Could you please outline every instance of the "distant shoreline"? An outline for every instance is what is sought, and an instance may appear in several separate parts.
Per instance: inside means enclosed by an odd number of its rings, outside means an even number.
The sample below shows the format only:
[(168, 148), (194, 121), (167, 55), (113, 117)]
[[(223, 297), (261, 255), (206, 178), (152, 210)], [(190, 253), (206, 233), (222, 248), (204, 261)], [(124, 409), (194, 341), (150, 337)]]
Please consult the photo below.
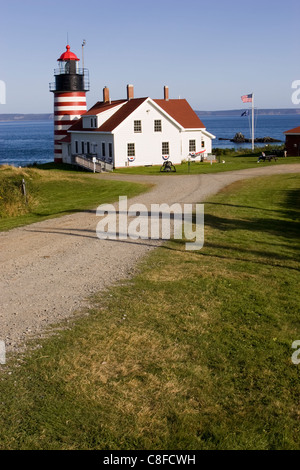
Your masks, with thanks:
[[(269, 109), (265, 108), (267, 109), (255, 109), (255, 113), (259, 115), (295, 115), (299, 115), (300, 117), (300, 108), (287, 108)], [(245, 111), (246, 108), (240, 109), (229, 110), (209, 111), (199, 111), (197, 110), (195, 111), (198, 115), (203, 116), (241, 116), (241, 113)]]
[(53, 120), (53, 113), (33, 114), (21, 114), (14, 113), (10, 114), (0, 114), (0, 122), (10, 122), (29, 121), (36, 121)]
[[(10, 114), (0, 114), (0, 122), (11, 122), (28, 121), (32, 121), (53, 120), (53, 113), (32, 114), (12, 113)], [(300, 115), (300, 108), (280, 108), (276, 109), (257, 109), (259, 115)], [(194, 110), (200, 116), (239, 116), (246, 108), (240, 108), (242, 109), (210, 111)]]

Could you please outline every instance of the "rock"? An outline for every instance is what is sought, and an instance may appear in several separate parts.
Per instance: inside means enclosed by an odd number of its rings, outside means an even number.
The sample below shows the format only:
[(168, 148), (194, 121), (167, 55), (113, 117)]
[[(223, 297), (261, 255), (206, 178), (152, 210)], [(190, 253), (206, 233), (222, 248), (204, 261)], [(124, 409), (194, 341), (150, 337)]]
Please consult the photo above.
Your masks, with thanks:
[(255, 142), (263, 143), (276, 142), (281, 142), (281, 140), (277, 140), (272, 138), (268, 136), (267, 137), (259, 138), (255, 139)]
[(239, 133), (236, 133), (233, 139), (230, 140), (233, 142), (242, 143), (247, 141), (247, 138), (246, 140), (244, 136), (241, 132), (237, 132)]
[[(245, 138), (243, 134), (241, 132), (237, 132), (234, 137), (235, 138), (231, 139), (219, 138), (219, 140), (230, 140), (231, 142), (240, 143), (251, 143), (252, 141), (251, 139)], [(280, 140), (274, 139), (268, 136), (267, 137), (259, 138), (255, 138), (254, 141), (256, 143), (266, 143), (279, 142), (283, 142)]]

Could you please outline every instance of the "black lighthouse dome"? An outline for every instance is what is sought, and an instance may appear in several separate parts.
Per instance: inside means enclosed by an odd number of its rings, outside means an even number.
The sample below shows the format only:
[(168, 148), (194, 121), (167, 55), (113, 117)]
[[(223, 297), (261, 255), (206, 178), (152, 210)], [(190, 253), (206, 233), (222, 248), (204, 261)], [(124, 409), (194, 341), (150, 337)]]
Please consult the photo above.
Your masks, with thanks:
[(59, 68), (54, 70), (55, 82), (50, 84), (50, 91), (57, 92), (74, 92), (89, 91), (89, 83), (88, 70), (86, 69), (79, 68), (79, 58), (70, 50), (70, 46), (66, 45), (66, 51), (58, 58)]

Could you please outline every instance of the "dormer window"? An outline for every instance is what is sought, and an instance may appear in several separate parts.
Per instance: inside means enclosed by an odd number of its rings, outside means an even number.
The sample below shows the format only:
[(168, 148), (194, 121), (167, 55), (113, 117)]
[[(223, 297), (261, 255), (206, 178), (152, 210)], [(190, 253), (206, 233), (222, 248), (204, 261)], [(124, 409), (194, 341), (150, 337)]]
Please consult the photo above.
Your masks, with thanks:
[(94, 118), (94, 117), (90, 119), (90, 127), (92, 128), (96, 128), (97, 126), (97, 118)]

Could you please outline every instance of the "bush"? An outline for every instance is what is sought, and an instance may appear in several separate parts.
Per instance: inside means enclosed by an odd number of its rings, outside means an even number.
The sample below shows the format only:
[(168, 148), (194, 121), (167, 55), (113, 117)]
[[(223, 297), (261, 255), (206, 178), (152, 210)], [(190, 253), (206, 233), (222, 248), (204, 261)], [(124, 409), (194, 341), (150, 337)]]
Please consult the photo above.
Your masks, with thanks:
[[(0, 181), (0, 218), (11, 217), (22, 215), (28, 213), (32, 208), (34, 204), (34, 199), (31, 194), (27, 191), (26, 199), (22, 192), (22, 180), (25, 176), (22, 171), (16, 170), (12, 172), (9, 169), (7, 175), (2, 174)], [(5, 171), (4, 167), (1, 169)], [(27, 184), (27, 190), (29, 187)]]
[(217, 156), (223, 156), (231, 154), (235, 154), (236, 152), (237, 151), (233, 148), (213, 148), (211, 153)]

